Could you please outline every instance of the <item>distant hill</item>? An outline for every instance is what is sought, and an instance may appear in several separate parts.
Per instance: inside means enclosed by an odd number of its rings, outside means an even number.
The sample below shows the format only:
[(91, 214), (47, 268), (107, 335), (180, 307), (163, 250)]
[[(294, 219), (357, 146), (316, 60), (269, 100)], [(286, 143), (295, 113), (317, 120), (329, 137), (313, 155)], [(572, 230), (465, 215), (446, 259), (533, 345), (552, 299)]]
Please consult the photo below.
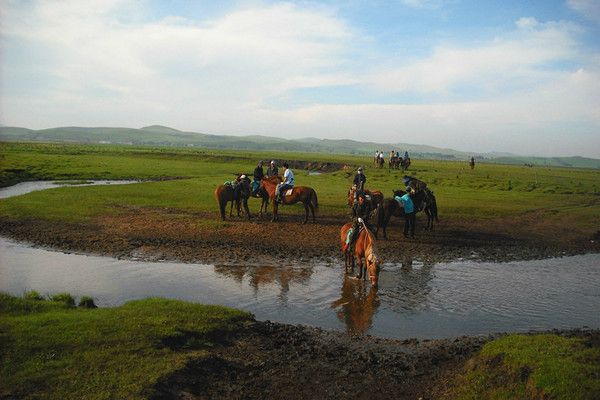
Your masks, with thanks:
[(483, 153), (477, 154), (430, 146), (401, 143), (384, 143), (366, 142), (344, 139), (335, 140), (331, 139), (307, 138), (292, 140), (258, 135), (238, 136), (215, 135), (193, 132), (180, 131), (166, 126), (152, 125), (140, 129), (113, 127), (65, 127), (37, 130), (15, 127), (0, 126), (0, 141), (26, 141), (92, 143), (168, 146), (184, 146), (215, 149), (290, 151), (362, 155), (371, 155), (377, 150), (388, 152), (392, 149), (403, 152), (408, 151), (412, 158), (420, 158), (454, 160), (466, 160), (473, 156), (479, 161), (522, 165), (557, 166), (600, 169), (600, 160), (581, 157), (526, 157), (503, 153)]

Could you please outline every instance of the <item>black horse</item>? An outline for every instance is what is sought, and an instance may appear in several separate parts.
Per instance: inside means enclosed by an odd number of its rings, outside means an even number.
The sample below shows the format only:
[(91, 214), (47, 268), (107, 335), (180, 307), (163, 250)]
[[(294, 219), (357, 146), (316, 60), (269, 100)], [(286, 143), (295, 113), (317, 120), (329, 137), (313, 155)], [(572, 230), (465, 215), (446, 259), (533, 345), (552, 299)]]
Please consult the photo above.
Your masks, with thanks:
[[(427, 216), (427, 223), (426, 230), (433, 230), (434, 224), (434, 220), (439, 223), (436, 199), (432, 191), (426, 188), (416, 192), (412, 198), (416, 212), (424, 211)], [(377, 210), (377, 227), (374, 231), (374, 234), (377, 239), (379, 229), (382, 227), (385, 240), (388, 238), (386, 229), (391, 217), (395, 216), (399, 218), (404, 218), (404, 209), (395, 198), (386, 198)], [(394, 197), (398, 196), (402, 196), (407, 193), (402, 190), (393, 190)]]

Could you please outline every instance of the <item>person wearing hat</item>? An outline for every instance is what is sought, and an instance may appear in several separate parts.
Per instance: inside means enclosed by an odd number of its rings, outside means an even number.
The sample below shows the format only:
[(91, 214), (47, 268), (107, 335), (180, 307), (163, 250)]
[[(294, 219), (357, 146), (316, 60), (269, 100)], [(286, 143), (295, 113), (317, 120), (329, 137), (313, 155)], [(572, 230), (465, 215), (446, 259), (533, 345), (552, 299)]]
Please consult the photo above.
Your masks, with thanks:
[(259, 161), (257, 166), (254, 170), (253, 175), (252, 194), (256, 195), (260, 186), (260, 182), (264, 177), (263, 164), (263, 160)]
[(416, 218), (416, 214), (414, 204), (411, 197), (413, 190), (410, 186), (406, 186), (406, 193), (402, 196), (395, 196), (396, 200), (403, 205), (405, 219), (404, 230), (404, 237), (408, 237), (409, 229), (411, 238), (414, 238)]
[(267, 170), (267, 177), (277, 176), (278, 174), (278, 169), (275, 164), (275, 162), (276, 161), (272, 160)]
[(354, 196), (355, 201), (357, 199), (359, 194), (363, 194), (366, 181), (366, 176), (365, 176), (363, 171), (363, 167), (359, 167), (353, 181), (353, 186), (356, 188)]

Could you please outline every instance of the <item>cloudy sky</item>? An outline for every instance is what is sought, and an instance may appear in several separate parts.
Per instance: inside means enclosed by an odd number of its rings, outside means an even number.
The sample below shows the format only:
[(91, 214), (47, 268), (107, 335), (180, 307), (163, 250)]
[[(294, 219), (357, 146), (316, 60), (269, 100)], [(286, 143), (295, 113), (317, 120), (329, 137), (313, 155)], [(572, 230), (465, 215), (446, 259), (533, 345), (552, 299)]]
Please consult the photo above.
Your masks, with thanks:
[(274, 2), (270, 1), (85, 0), (57, 1), (1, 0), (0, 5), (0, 124), (38, 129), (61, 126), (109, 126), (140, 127), (155, 124), (196, 132), (237, 135), (259, 134), (286, 138), (317, 137), (425, 144), (474, 152), (505, 151), (527, 155), (600, 157), (600, 0), (468, 1), (457, 0), (335, 1)]

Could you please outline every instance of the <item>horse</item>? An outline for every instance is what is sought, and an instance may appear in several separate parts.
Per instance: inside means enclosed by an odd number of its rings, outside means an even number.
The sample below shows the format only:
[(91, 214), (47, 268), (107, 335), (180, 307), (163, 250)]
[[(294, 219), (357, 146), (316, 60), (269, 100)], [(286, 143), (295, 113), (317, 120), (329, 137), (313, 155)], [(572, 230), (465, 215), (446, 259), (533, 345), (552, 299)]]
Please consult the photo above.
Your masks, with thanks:
[(402, 163), (402, 159), (398, 157), (394, 156), (392, 157), (391, 157), (388, 164), (390, 170), (393, 169), (399, 169)]
[[(282, 203), (287, 205), (299, 202), (303, 203), (305, 210), (305, 219), (302, 224), (308, 223), (309, 209), (311, 213), (313, 222), (315, 222), (315, 211), (318, 207), (318, 202), (317, 195), (314, 189), (310, 187), (300, 186), (294, 186), (291, 193), (282, 197)], [(275, 201), (277, 185), (282, 182), (282, 178), (279, 176), (273, 176), (271, 177), (266, 177), (261, 180), (261, 186), (267, 193), (273, 204), (273, 214), (272, 221), (278, 220), (278, 202)]]
[[(365, 195), (370, 196), (371, 209), (374, 210), (383, 202), (384, 196), (382, 192), (377, 190), (371, 191), (365, 189), (363, 192)], [(356, 190), (356, 186), (352, 186), (348, 192), (347, 202), (348, 206), (352, 208), (353, 215), (355, 216), (353, 208)]]
[[(415, 192), (415, 194), (412, 198), (416, 212), (424, 211), (427, 216), (427, 221), (426, 230), (433, 230), (434, 224), (434, 220), (439, 223), (436, 199), (432, 191), (426, 188)], [(386, 198), (377, 209), (377, 227), (374, 234), (377, 239), (379, 228), (383, 229), (384, 238), (388, 239), (386, 229), (390, 219), (393, 215), (399, 218), (404, 218), (404, 209), (395, 198)], [(403, 196), (406, 192), (399, 190), (393, 190), (394, 197)]]
[[(382, 262), (381, 258), (377, 255), (373, 235), (363, 223), (362, 228), (353, 244), (354, 254), (351, 254), (350, 247), (344, 251), (345, 271), (347, 274), (349, 267), (353, 268), (355, 260), (358, 264), (359, 272), (356, 279), (366, 278), (367, 272), (372, 286), (377, 287), (378, 283), (380, 268)], [(340, 233), (340, 238), (343, 249), (346, 242), (349, 229), (352, 227), (353, 223), (349, 222), (342, 226)], [(365, 265), (363, 270), (363, 263)]]
[(230, 215), (230, 219), (232, 216), (233, 204), (236, 203), (238, 217), (240, 217), (240, 212), (239, 201), (242, 200), (243, 206), (249, 220), (251, 216), (248, 206), (248, 199), (250, 196), (250, 186), (249, 179), (244, 178), (237, 184), (240, 185), (239, 198), (235, 199), (235, 192), (232, 185), (220, 185), (215, 189), (214, 196), (218, 204), (222, 220), (225, 220), (226, 206), (228, 202), (231, 202)]
[(251, 197), (258, 198), (262, 199), (259, 214), (262, 218), (263, 212), (263, 208), (266, 215), (267, 211), (267, 210), (269, 202), (269, 195), (264, 188), (260, 187), (259, 187), (257, 191), (255, 193), (251, 192)]
[(405, 158), (401, 158), (400, 161), (400, 165), (402, 168), (402, 172), (406, 171), (410, 165), (410, 158), (404, 159)]

